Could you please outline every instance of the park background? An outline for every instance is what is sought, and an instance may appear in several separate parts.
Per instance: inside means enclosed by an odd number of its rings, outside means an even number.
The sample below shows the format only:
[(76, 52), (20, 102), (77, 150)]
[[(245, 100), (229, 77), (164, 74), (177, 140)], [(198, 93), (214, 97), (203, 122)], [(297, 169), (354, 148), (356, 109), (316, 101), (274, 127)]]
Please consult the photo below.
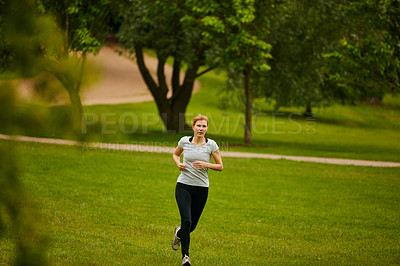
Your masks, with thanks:
[[(68, 146), (0, 140), (0, 264), (133, 264), (168, 265), (180, 263), (180, 256), (170, 248), (172, 230), (180, 221), (174, 197), (174, 186), (179, 173), (169, 154), (109, 150), (105, 148), (91, 148), (84, 143), (138, 144), (174, 147), (181, 136), (190, 135), (190, 119), (199, 113), (207, 115), (210, 119), (208, 136), (219, 142), (221, 150), (257, 153), (400, 162), (399, 41), (399, 1), (220, 1), (99, 1), (95, 3), (80, 1), (1, 1), (0, 134), (79, 141), (82, 145)], [(305, 162), (223, 157), (224, 171), (210, 173), (211, 186), (209, 199), (191, 246), (192, 263), (203, 265), (285, 264), (399, 264), (400, 170), (396, 168), (320, 164)]]

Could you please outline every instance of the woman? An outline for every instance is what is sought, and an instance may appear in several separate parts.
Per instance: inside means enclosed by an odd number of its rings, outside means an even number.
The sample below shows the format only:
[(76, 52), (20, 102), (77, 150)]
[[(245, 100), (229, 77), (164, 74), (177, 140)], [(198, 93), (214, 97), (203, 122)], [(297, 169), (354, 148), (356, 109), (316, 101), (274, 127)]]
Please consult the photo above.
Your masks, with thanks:
[[(182, 243), (182, 265), (191, 265), (189, 255), (190, 233), (195, 229), (207, 200), (209, 183), (208, 176), (208, 169), (222, 171), (223, 166), (220, 154), (219, 148), (215, 141), (205, 137), (208, 127), (208, 117), (201, 115), (197, 115), (192, 121), (192, 125), (194, 137), (182, 137), (178, 143), (178, 145), (173, 153), (173, 158), (181, 173), (178, 178), (175, 193), (175, 195), (181, 218), (181, 227), (177, 226), (174, 231), (174, 238), (172, 242), (172, 249), (177, 250)], [(211, 156), (214, 158), (215, 164), (210, 163)], [(183, 163), (180, 162), (180, 157), (183, 152)]]

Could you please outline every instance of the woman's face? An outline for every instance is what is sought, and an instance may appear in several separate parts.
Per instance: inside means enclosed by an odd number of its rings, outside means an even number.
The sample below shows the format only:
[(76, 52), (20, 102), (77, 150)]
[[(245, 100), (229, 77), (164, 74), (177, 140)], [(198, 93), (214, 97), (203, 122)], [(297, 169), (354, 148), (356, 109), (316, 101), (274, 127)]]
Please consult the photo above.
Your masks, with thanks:
[(207, 121), (203, 120), (198, 120), (193, 127), (194, 135), (200, 137), (204, 137), (208, 129)]

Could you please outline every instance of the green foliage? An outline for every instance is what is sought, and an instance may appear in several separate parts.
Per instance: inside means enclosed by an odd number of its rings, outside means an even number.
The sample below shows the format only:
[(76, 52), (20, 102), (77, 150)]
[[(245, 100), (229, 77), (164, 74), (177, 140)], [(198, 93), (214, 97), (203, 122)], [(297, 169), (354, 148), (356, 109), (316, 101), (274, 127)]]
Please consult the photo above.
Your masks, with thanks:
[(100, 0), (95, 2), (78, 0), (69, 1), (55, 0), (38, 0), (38, 7), (41, 13), (49, 14), (53, 15), (56, 19), (58, 27), (61, 29), (65, 37), (65, 52), (67, 53), (71, 51), (97, 54), (102, 45), (105, 37), (108, 32), (108, 26), (111, 4), (111, 0)]
[(342, 100), (346, 101), (376, 99), (381, 100), (385, 93), (400, 93), (400, 39), (399, 35), (400, 15), (400, 2), (395, 0), (381, 1), (352, 1), (350, 5), (343, 5), (342, 9), (350, 26), (340, 43), (336, 51), (326, 55), (329, 63), (327, 67), (327, 78), (331, 86), (336, 86), (334, 93), (339, 95)]
[[(40, 53), (40, 45), (31, 38), (31, 37), (35, 35), (38, 24), (35, 22), (36, 14), (34, 8), (32, 11), (33, 1), (24, 1), (0, 1), (0, 73), (7, 71), (15, 71), (24, 75), (32, 75), (32, 70), (30, 67), (34, 65), (31, 60)], [(27, 39), (28, 36), (31, 39)]]
[[(268, 19), (263, 12), (267, 11), (270, 6), (267, 1), (228, 1), (217, 3), (214, 1), (205, 0), (201, 1), (197, 1), (191, 6), (192, 12), (184, 18), (185, 21), (192, 22), (192, 27), (200, 27), (204, 39), (202, 40), (205, 44), (216, 46), (213, 56), (218, 57), (223, 65), (231, 67), (239, 72), (249, 67), (257, 71), (268, 71), (269, 67), (266, 63), (266, 59), (269, 58), (270, 45), (264, 41), (264, 35), (267, 31)], [(209, 16), (211, 12), (215, 16)]]
[(119, 35), (122, 44), (127, 48), (131, 48), (134, 43), (156, 50), (157, 55), (164, 57), (172, 56), (176, 58), (180, 58), (187, 63), (198, 60), (202, 60), (202, 65), (207, 64), (211, 66), (228, 63), (237, 68), (242, 68), (247, 64), (253, 64), (255, 69), (267, 70), (268, 66), (265, 63), (270, 46), (255, 34), (256, 26), (252, 24), (256, 17), (255, 1), (229, 1), (217, 2), (209, 0), (197, 1), (147, 1), (123, 1), (119, 8), (123, 23)]
[(260, 77), (256, 77), (255, 82), (269, 100), (274, 100), (277, 109), (281, 106), (304, 106), (308, 107), (326, 105), (338, 100), (344, 103), (373, 98), (382, 99), (383, 95), (389, 92), (394, 93), (399, 92), (400, 54), (398, 29), (400, 13), (398, 1), (321, 1), (293, 0), (288, 1), (277, 8), (271, 20), (271, 25), (268, 39), (272, 46), (272, 58), (267, 61), (271, 66), (271, 71)]
[(341, 38), (341, 31), (343, 27), (341, 19), (342, 17), (339, 8), (340, 1), (330, 1), (320, 0), (316, 1), (302, 0), (295, 0), (286, 2), (285, 6), (279, 8), (272, 19), (271, 28), (268, 38), (271, 42), (272, 46), (272, 59), (268, 60), (272, 70), (260, 77), (256, 81), (264, 92), (267, 99), (274, 99), (276, 103), (276, 108), (283, 106), (303, 106), (310, 105), (317, 106), (324, 102), (323, 92), (321, 88), (324, 81), (322, 73), (322, 68), (324, 64), (324, 54), (333, 50), (337, 41)]
[(82, 125), (82, 118), (83, 110), (79, 92), (81, 88), (87, 53), (92, 53), (97, 54), (104, 40), (109, 28), (108, 24), (111, 7), (111, 1), (107, 0), (101, 0), (93, 2), (78, 0), (67, 1), (59, 0), (38, 0), (37, 5), (40, 12), (45, 15), (54, 17), (56, 23), (55, 27), (62, 33), (62, 46), (58, 46), (55, 51), (49, 53), (49, 49), (44, 42), (41, 46), (46, 61), (42, 70), (52, 74), (61, 83), (68, 93), (72, 104), (75, 117), (74, 123), (72, 126), (79, 135), (80, 133), (80, 125)]
[[(358, 45), (354, 45), (344, 39), (337, 51), (326, 55), (330, 63), (328, 73), (332, 73), (328, 76), (330, 83), (326, 83), (332, 86), (337, 86), (337, 90), (332, 92), (336, 93), (332, 97), (339, 97), (343, 101), (366, 100), (369, 98), (382, 99), (383, 95), (395, 89), (395, 88), (388, 79), (391, 71), (389, 58), (392, 57), (393, 51), (387, 47), (383, 47), (375, 42), (368, 40), (364, 40), (362, 44)], [(342, 94), (337, 93), (342, 91)]]
[(228, 66), (227, 71), (226, 86), (221, 89), (218, 94), (218, 106), (222, 111), (227, 111), (231, 108), (239, 110), (244, 113), (246, 109), (245, 110), (246, 104), (245, 106), (246, 100), (245, 93), (243, 89), (243, 74), (236, 71)]
[(7, 69), (11, 69), (12, 54), (12, 50), (8, 43), (6, 42), (5, 33), (4, 17), (5, 15), (6, 5), (5, 1), (0, 1), (0, 56), (1, 54), (0, 61), (0, 73), (2, 73)]
[(133, 52), (133, 46), (135, 43), (148, 48), (155, 50), (157, 55), (163, 58), (170, 56), (183, 60), (186, 62), (191, 62), (199, 59), (195, 56), (196, 48), (200, 43), (201, 38), (199, 33), (195, 31), (191, 32), (185, 28), (185, 24), (180, 21), (186, 12), (184, 5), (176, 1), (155, 1), (136, 0), (132, 1), (121, 1), (118, 7), (118, 12), (121, 17), (122, 24), (118, 35), (121, 45)]

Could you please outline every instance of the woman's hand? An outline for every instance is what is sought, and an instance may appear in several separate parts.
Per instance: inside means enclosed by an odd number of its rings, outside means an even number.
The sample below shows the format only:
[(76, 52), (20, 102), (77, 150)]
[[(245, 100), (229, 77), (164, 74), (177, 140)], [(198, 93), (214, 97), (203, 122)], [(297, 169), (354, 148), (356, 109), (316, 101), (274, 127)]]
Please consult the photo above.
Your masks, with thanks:
[(183, 149), (178, 146), (177, 146), (174, 152), (173, 153), (173, 159), (178, 167), (180, 171), (184, 171), (187, 166), (186, 164), (180, 162), (180, 157), (183, 151)]
[(180, 171), (184, 171), (187, 166), (187, 165), (183, 163), (179, 163), (178, 166), (178, 167)]
[(209, 166), (209, 163), (203, 161), (199, 161), (195, 160), (197, 161), (193, 162), (193, 166), (197, 169), (201, 169), (210, 167)]

